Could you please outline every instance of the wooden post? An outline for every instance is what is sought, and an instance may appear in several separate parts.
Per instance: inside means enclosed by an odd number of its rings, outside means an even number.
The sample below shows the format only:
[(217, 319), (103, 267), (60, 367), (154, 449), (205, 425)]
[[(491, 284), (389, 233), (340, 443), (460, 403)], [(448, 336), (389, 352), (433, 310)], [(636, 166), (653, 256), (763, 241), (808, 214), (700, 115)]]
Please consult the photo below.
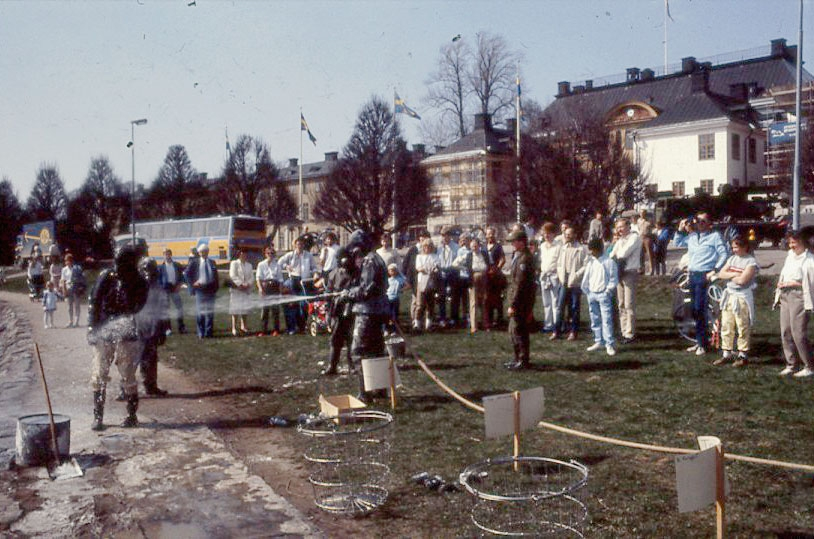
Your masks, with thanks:
[(519, 466), (516, 459), (519, 457), (520, 447), (520, 391), (513, 391), (514, 405), (514, 424), (513, 447), (513, 457), (515, 458), (514, 467), (514, 471), (519, 471)]
[(395, 367), (393, 355), (389, 355), (389, 369), (390, 391), (390, 397), (391, 409), (396, 409), (396, 392), (395, 371)]
[(718, 445), (716, 453), (716, 516), (717, 538), (722, 539), (725, 537), (725, 501), (726, 496), (725, 489), (724, 460), (724, 450), (722, 445)]

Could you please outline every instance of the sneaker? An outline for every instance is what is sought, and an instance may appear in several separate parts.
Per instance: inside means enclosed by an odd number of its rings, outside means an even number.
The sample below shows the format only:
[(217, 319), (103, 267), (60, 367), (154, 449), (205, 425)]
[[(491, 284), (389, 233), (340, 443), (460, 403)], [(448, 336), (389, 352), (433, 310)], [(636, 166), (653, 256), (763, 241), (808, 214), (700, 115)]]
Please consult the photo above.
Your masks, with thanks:
[(779, 372), (780, 377), (781, 376), (787, 376), (792, 375), (795, 373), (795, 369), (792, 367), (788, 366)]
[(706, 354), (706, 352), (705, 348), (699, 346), (699, 347), (696, 348), (695, 353), (696, 356), (701, 356)]
[(699, 348), (697, 344), (694, 344), (686, 349), (686, 351), (692, 353), (692, 352), (696, 352), (698, 348)]
[(608, 345), (604, 348), (606, 348), (606, 352), (608, 356), (612, 356), (616, 355), (616, 351), (614, 347), (612, 345)]
[(796, 378), (805, 378), (814, 376), (814, 370), (811, 369), (807, 367), (805, 367), (792, 375)]
[(586, 351), (591, 352), (599, 350), (603, 348), (603, 344), (599, 343), (594, 343), (594, 344), (586, 348)]
[(577, 336), (575, 332), (573, 332), (573, 331), (569, 333), (566, 339), (568, 341), (572, 341), (576, 340)]

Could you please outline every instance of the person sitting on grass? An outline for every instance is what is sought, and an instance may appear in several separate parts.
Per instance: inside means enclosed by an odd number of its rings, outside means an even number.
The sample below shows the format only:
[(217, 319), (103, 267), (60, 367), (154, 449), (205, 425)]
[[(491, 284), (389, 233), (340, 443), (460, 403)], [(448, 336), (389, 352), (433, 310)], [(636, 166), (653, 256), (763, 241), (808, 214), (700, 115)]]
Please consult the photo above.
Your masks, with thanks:
[(814, 364), (807, 335), (809, 313), (814, 307), (814, 256), (807, 249), (803, 238), (798, 230), (789, 234), (788, 239), (789, 251), (779, 277), (775, 293), (773, 308), (780, 305), (780, 316), (781, 338), (786, 367), (779, 372), (781, 376), (793, 375), (799, 378), (806, 378), (814, 376)]
[(737, 367), (743, 367), (747, 365), (751, 336), (751, 329), (754, 324), (755, 309), (753, 291), (756, 285), (758, 267), (755, 257), (749, 253), (749, 243), (744, 237), (736, 237), (731, 242), (733, 253), (717, 276), (720, 279), (727, 280), (725, 291), (720, 301), (721, 309), (721, 343), (723, 352), (722, 357), (714, 361), (713, 365), (722, 365), (734, 358), (733, 354), (736, 331), (738, 336), (737, 343), (738, 356), (733, 365)]
[(581, 283), (581, 288), (587, 299), (589, 310), (591, 327), (594, 337), (594, 344), (588, 347), (587, 351), (596, 351), (605, 348), (607, 355), (612, 356), (616, 354), (613, 324), (613, 307), (612, 298), (619, 280), (617, 263), (603, 252), (603, 241), (598, 238), (592, 238), (587, 245), (590, 256), (586, 264)]

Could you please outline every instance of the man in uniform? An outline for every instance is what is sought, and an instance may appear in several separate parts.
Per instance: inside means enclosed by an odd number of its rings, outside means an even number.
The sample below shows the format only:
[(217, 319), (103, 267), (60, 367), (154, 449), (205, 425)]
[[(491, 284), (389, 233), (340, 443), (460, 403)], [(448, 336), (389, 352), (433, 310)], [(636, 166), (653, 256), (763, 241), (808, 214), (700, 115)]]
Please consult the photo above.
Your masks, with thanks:
[(128, 427), (137, 427), (138, 390), (135, 373), (142, 346), (135, 316), (145, 305), (148, 293), (148, 283), (138, 270), (139, 255), (135, 246), (129, 244), (121, 247), (115, 256), (113, 268), (104, 271), (99, 277), (91, 294), (88, 318), (89, 322), (88, 343), (94, 347), (92, 378), (94, 404), (92, 429), (98, 431), (103, 429), (103, 418), (106, 384), (110, 381), (109, 370), (114, 359), (123, 381), (123, 387), (127, 401), (127, 417), (121, 426)]
[[(387, 283), (387, 269), (381, 257), (373, 249), (373, 241), (369, 234), (361, 230), (357, 230), (351, 235), (347, 248), (348, 253), (358, 270), (358, 280), (343, 296), (353, 301), (352, 311), (354, 318), (351, 353), (355, 363), (361, 366), (361, 359), (385, 356), (385, 349), (383, 327), (388, 318)], [(363, 374), (360, 368), (360, 400), (369, 401), (372, 396), (364, 390)]]
[(514, 226), (507, 238), (512, 243), (514, 250), (510, 266), (510, 275), (507, 293), (509, 325), (508, 329), (514, 350), (514, 361), (505, 365), (509, 370), (521, 370), (529, 367), (530, 343), (529, 335), (531, 328), (532, 313), (535, 299), (535, 270), (532, 256), (527, 246), (528, 238), (524, 228), (519, 224)]

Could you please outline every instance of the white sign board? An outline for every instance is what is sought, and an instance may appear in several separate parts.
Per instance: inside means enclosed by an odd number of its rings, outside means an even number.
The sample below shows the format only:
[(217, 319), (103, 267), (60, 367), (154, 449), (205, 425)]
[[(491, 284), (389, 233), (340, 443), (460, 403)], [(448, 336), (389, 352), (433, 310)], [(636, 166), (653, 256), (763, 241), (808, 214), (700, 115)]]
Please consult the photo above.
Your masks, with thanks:
[[(484, 397), (482, 401), (485, 411), (485, 422), (486, 438), (496, 438), (514, 433), (514, 426), (515, 406), (513, 393)], [(525, 390), (520, 392), (520, 431), (534, 428), (543, 417), (544, 401), (544, 394), (543, 387)]]
[[(382, 357), (380, 358), (374, 358), (362, 359), (362, 366), (364, 385), (365, 391), (371, 391), (390, 388), (390, 357)], [(401, 385), (399, 373), (394, 362), (393, 367), (395, 374), (395, 386)]]
[(695, 454), (675, 456), (676, 472), (676, 481), (678, 496), (678, 507), (680, 513), (695, 511), (716, 502), (716, 462), (718, 449), (714, 446)]
[(698, 436), (697, 438), (699, 449), (703, 451), (712, 447), (720, 446), (721, 442), (719, 438), (714, 436)]

